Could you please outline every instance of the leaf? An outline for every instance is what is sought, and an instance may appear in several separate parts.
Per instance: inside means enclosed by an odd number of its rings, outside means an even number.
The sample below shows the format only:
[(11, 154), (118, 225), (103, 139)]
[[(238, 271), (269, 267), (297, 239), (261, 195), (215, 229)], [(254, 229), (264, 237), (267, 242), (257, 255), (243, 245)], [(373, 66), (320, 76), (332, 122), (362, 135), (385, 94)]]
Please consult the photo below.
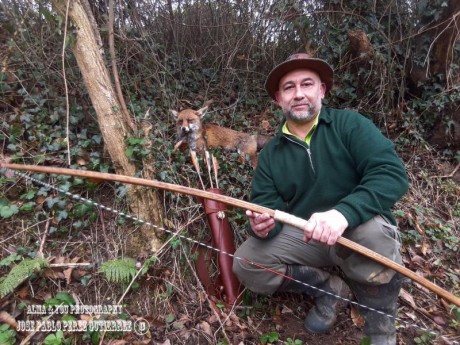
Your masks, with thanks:
[(357, 306), (352, 305), (351, 308), (351, 318), (354, 325), (360, 328), (364, 327), (365, 321), (362, 315), (361, 315), (356, 307)]
[(260, 340), (263, 344), (275, 342), (275, 341), (279, 340), (279, 334), (276, 332), (270, 332), (263, 334), (260, 338)]
[(65, 305), (75, 305), (76, 303), (72, 296), (67, 292), (63, 291), (57, 293), (54, 297), (47, 299), (46, 299), (44, 304), (46, 307), (51, 306), (57, 306), (62, 304)]
[(12, 254), (7, 257), (1, 260), (0, 261), (0, 266), (8, 266), (12, 263), (16, 261), (18, 261), (22, 259), (22, 256), (18, 254)]
[(170, 323), (172, 323), (175, 319), (175, 315), (171, 313), (169, 314), (165, 317), (165, 322), (169, 324)]
[(425, 257), (427, 254), (427, 253), (431, 252), (430, 247), (430, 243), (429, 245), (428, 241), (423, 241), (421, 248), (421, 252)]
[(455, 308), (453, 309), (453, 313), (455, 317), (459, 322), (460, 320), (460, 307)]
[(63, 273), (66, 280), (66, 283), (69, 284), (70, 284), (72, 274), (73, 270), (72, 266), (71, 268), (66, 269)]
[(401, 289), (399, 296), (405, 301), (410, 304), (413, 309), (416, 309), (416, 305), (414, 299), (412, 295), (404, 289)]
[(180, 330), (184, 328), (184, 326), (185, 328), (184, 323), (177, 321), (173, 322), (172, 325), (173, 329)]
[(283, 307), (281, 311), (281, 314), (293, 313), (292, 309), (289, 308), (285, 305), (283, 305)]
[(57, 271), (53, 269), (45, 269), (43, 272), (43, 276), (47, 278), (54, 279), (65, 279), (65, 277), (63, 273), (59, 271)]
[(76, 163), (81, 166), (85, 166), (87, 164), (86, 160), (80, 157), (76, 159)]
[(15, 338), (15, 332), (13, 329), (9, 329), (8, 325), (2, 325), (0, 329), (0, 344), (5, 345), (12, 345), (16, 343)]
[(101, 264), (99, 271), (103, 273), (109, 281), (117, 283), (127, 283), (133, 278), (134, 278), (137, 272), (136, 268), (136, 264), (134, 260), (130, 258), (126, 258), (122, 259), (115, 259), (107, 261)]
[(61, 345), (61, 339), (60, 339), (54, 334), (49, 334), (44, 340), (44, 344), (47, 345)]
[(86, 216), (93, 212), (94, 208), (94, 206), (90, 204), (86, 203), (82, 203), (80, 204), (76, 204), (72, 209), (72, 213), (74, 217), (79, 218), (83, 218), (86, 214)]
[(433, 317), (433, 319), (438, 325), (445, 326), (446, 324), (446, 322), (442, 316), (438, 315), (437, 315)]
[(67, 292), (58, 292), (55, 297), (56, 298), (63, 302), (67, 305), (75, 305), (76, 303), (73, 297)]
[(212, 332), (211, 327), (209, 323), (205, 321), (201, 321), (199, 325), (202, 330), (207, 334), (211, 336), (212, 336)]
[(26, 203), (22, 205), (21, 204), (20, 211), (27, 212), (32, 211), (34, 208), (36, 204), (35, 202), (28, 202)]
[(4, 297), (11, 292), (23, 282), (27, 279), (35, 272), (39, 271), (43, 268), (48, 266), (48, 262), (44, 259), (38, 258), (33, 259), (26, 259), (22, 261), (11, 269), (11, 270), (7, 275), (0, 283), (0, 297)]
[(58, 222), (59, 222), (64, 219), (67, 219), (68, 217), (68, 212), (65, 210), (59, 210), (57, 213), (56, 217), (55, 217)]
[(134, 148), (128, 147), (125, 152), (126, 157), (128, 158), (132, 158), (134, 150), (132, 149)]
[(11, 205), (7, 206), (4, 206), (0, 207), (0, 217), (4, 218), (8, 218), (18, 213), (19, 212), (19, 208), (15, 205)]

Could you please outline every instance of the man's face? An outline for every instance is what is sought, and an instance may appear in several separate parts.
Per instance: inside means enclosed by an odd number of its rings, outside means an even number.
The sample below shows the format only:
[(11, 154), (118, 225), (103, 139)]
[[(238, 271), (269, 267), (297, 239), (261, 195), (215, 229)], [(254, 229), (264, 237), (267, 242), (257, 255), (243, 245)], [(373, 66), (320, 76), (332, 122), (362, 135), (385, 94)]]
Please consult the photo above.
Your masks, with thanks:
[(282, 109), (287, 120), (299, 123), (305, 123), (311, 121), (318, 115), (321, 108), (321, 102), (325, 95), (326, 86), (321, 81), (317, 73), (313, 71), (305, 69), (299, 69), (288, 73), (279, 81), (279, 89), (276, 93), (276, 100), (278, 104)]

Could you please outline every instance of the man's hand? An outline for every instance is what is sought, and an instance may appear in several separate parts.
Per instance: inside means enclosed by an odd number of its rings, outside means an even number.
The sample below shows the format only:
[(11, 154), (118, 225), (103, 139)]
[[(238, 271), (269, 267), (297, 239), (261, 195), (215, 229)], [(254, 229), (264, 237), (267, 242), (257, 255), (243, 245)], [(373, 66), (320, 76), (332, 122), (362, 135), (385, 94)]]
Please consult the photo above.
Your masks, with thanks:
[(328, 212), (313, 213), (304, 229), (304, 239), (307, 243), (310, 239), (330, 245), (334, 245), (339, 237), (341, 236), (348, 226), (348, 222), (344, 216), (338, 211), (333, 209)]
[(269, 233), (275, 226), (275, 222), (273, 218), (269, 214), (265, 213), (261, 214), (247, 210), (246, 211), (246, 215), (248, 216), (250, 224), (252, 230), (258, 237), (263, 238), (267, 237)]

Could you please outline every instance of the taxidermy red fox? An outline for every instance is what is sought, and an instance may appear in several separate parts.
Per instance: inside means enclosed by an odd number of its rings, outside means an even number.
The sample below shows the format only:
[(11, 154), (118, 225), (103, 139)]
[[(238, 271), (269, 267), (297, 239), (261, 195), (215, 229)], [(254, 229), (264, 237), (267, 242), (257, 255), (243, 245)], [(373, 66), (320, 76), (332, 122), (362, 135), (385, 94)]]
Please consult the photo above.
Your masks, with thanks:
[(257, 153), (272, 137), (256, 134), (252, 135), (240, 132), (227, 128), (211, 124), (202, 124), (202, 119), (208, 110), (208, 105), (198, 110), (186, 109), (178, 112), (174, 110), (170, 110), (176, 120), (179, 142), (175, 145), (175, 149), (184, 144), (188, 145), (191, 151), (203, 152), (208, 148), (217, 147), (221, 147), (228, 150), (237, 150), (240, 155), (241, 163), (245, 162), (245, 155), (249, 154), (253, 168), (257, 166)]

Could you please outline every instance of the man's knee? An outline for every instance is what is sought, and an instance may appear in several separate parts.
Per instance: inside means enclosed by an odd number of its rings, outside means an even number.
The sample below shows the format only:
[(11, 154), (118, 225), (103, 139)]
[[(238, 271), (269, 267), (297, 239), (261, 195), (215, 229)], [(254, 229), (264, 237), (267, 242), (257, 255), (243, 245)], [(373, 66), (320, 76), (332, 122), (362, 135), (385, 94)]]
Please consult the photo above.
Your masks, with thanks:
[[(351, 229), (350, 233), (345, 236), (351, 240), (399, 264), (403, 263), (399, 250), (400, 247), (399, 236), (397, 228), (387, 222), (382, 217), (378, 216), (372, 219), (368, 222), (354, 229)], [(377, 285), (388, 283), (393, 277), (395, 272), (387, 267), (361, 255), (344, 247), (337, 247), (336, 254), (341, 260), (340, 266), (348, 278), (364, 284)]]
[(233, 271), (234, 273), (242, 284), (249, 289), (254, 292), (267, 295), (273, 294), (281, 284), (282, 280), (282, 277), (271, 272), (272, 271), (278, 271), (281, 273), (285, 273), (285, 265), (279, 264), (264, 264), (253, 262), (252, 259), (247, 258), (245, 254), (247, 247), (243, 244), (235, 253), (235, 258), (233, 262)]
[(238, 253), (236, 251), (235, 256), (236, 256), (234, 260), (233, 261), (233, 266), (232, 268), (234, 273), (241, 282), (247, 274), (249, 270), (248, 263), (238, 258), (240, 258), (240, 257), (236, 255)]

